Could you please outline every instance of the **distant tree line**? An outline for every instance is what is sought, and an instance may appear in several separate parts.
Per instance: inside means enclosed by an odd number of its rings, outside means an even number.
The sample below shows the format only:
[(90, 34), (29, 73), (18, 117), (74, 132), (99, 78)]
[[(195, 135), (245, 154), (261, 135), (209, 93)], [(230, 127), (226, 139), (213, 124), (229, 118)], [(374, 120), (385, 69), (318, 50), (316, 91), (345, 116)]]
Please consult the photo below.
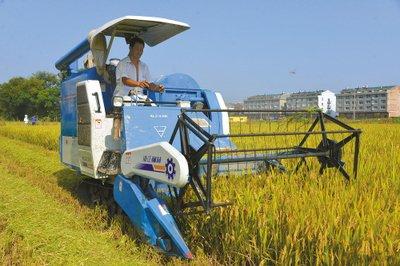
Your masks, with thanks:
[(60, 114), (60, 80), (57, 75), (47, 72), (42, 71), (33, 74), (29, 77), (15, 77), (4, 83), (0, 83), (0, 116), (6, 119), (15, 120), (23, 120), (25, 113), (30, 117), (34, 115), (38, 117), (40, 121), (44, 119), (54, 121), (59, 120)]

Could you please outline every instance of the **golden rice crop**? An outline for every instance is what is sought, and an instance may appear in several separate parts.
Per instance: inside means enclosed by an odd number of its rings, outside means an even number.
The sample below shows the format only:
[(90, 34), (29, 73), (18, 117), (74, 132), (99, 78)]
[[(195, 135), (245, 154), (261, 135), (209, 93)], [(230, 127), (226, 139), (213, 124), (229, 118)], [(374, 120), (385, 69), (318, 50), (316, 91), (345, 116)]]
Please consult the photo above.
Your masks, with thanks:
[[(400, 155), (400, 124), (358, 123), (352, 125), (362, 129), (360, 161), (358, 178), (348, 183), (344, 182), (342, 176), (336, 170), (330, 169), (321, 176), (318, 175), (318, 161), (312, 160), (310, 172), (303, 167), (298, 173), (280, 173), (273, 171), (266, 174), (257, 174), (241, 176), (229, 176), (215, 178), (213, 192), (215, 201), (235, 200), (233, 206), (213, 210), (210, 215), (195, 215), (179, 218), (185, 237), (194, 252), (209, 254), (223, 263), (249, 263), (262, 264), (266, 263), (293, 264), (351, 264), (355, 263), (396, 264), (400, 263)], [(30, 142), (52, 149), (57, 149), (59, 131), (56, 124), (40, 127), (34, 127), (7, 123), (5, 126), (0, 126), (0, 134)], [(351, 152), (344, 154), (345, 158), (353, 156)]]
[[(240, 176), (232, 176), (215, 179), (214, 193), (216, 201), (232, 199), (236, 202), (232, 207), (217, 210), (205, 219), (201, 217), (188, 217), (186, 221), (192, 245), (200, 245), (209, 254), (222, 258), (222, 262), (235, 263), (233, 262), (295, 264), (378, 263), (387, 262), (396, 264), (400, 262), (400, 175), (400, 124), (360, 124), (356, 127), (362, 128), (360, 165), (358, 178), (347, 184), (343, 181), (343, 177), (335, 170), (326, 171), (322, 176), (318, 176), (318, 168), (308, 171), (304, 168), (296, 174), (292, 174), (272, 172), (267, 174)], [(314, 159), (314, 165), (319, 163)]]
[(39, 145), (47, 149), (52, 150), (59, 150), (60, 124), (55, 122), (47, 123), (42, 123), (35, 125), (27, 125), (21, 122), (4, 122), (0, 124), (0, 134), (9, 138), (20, 140), (29, 143)]

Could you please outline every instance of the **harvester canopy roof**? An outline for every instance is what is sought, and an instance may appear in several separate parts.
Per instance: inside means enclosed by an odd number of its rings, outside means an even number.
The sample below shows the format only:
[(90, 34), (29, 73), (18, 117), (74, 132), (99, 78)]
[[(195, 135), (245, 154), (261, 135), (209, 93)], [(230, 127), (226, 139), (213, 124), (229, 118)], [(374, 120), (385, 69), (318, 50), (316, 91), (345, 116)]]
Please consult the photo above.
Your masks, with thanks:
[(190, 28), (188, 24), (182, 22), (156, 17), (134, 16), (125, 16), (108, 22), (102, 26), (90, 32), (88, 38), (89, 42), (99, 34), (102, 34), (106, 36), (122, 37), (135, 36), (142, 38), (147, 45), (154, 46)]
[[(91, 31), (87, 38), (58, 60), (55, 65), (58, 70), (65, 70), (69, 69), (69, 65), (73, 62), (78, 59), (86, 53), (90, 51), (92, 52), (95, 65), (99, 74), (103, 75), (105, 63), (111, 48), (111, 46), (115, 37), (122, 37), (127, 40), (135, 36), (143, 39), (146, 44), (150, 46), (154, 46), (190, 28), (189, 24), (163, 18), (139, 16), (124, 16), (110, 21), (98, 28)], [(106, 36), (111, 36), (107, 44)]]

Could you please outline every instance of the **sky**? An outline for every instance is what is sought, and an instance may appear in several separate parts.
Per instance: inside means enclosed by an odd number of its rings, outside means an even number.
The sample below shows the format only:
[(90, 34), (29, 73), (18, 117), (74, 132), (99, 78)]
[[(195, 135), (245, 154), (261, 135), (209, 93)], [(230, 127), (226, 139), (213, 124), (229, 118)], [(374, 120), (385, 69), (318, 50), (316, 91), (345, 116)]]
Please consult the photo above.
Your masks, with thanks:
[[(174, 0), (144, 1), (126, 0), (120, 1), (98, 0), (0, 0), (0, 84), (16, 76), (28, 76), (37, 71), (46, 71), (57, 73), (54, 63), (76, 45), (86, 38), (89, 31), (102, 25), (110, 20), (127, 15), (153, 16), (167, 18), (188, 23), (192, 28), (154, 47), (146, 47), (142, 59), (149, 67), (153, 77), (175, 73), (185, 73), (191, 75), (202, 87), (221, 92), (227, 101), (240, 101), (252, 95), (307, 90), (328, 89), (337, 92), (346, 87), (391, 85), (400, 84), (400, 33), (400, 0), (338, 0), (334, 1), (318, 0), (303, 1), (299, 0), (215, 1), (182, 1)], [(124, 58), (127, 54), (127, 47), (121, 40), (112, 48), (111, 57)]]

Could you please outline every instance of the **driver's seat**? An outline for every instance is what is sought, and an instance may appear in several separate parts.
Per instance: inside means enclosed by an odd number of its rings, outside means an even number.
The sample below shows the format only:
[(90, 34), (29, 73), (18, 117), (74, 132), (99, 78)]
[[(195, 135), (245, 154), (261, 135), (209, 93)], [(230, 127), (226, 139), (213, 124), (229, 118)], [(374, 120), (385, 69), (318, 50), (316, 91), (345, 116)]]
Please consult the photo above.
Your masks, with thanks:
[(96, 68), (98, 74), (103, 77), (103, 78), (106, 82), (110, 82), (109, 75), (106, 68), (107, 45), (106, 40), (104, 34), (98, 34), (93, 37), (92, 35), (93, 31), (89, 33), (89, 35), (90, 49), (92, 53), (93, 58), (93, 62)]
[(111, 83), (112, 92), (114, 92), (116, 85), (116, 68), (120, 60), (116, 58), (113, 58), (109, 60), (109, 64), (106, 65), (106, 69), (108, 74), (110, 85)]

